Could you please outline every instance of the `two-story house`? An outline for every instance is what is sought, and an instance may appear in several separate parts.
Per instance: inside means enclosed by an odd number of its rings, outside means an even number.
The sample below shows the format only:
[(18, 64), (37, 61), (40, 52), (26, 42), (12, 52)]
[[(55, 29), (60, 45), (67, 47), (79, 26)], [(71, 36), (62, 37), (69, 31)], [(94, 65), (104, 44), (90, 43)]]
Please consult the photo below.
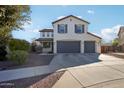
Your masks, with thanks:
[[(50, 47), (53, 46), (51, 49), (52, 49), (54, 53), (100, 53), (101, 51), (101, 38), (89, 32), (88, 33), (88, 28), (89, 22), (86, 21), (82, 19), (72, 15), (68, 15), (70, 16), (67, 16), (63, 18), (57, 20), (53, 22), (52, 23), (53, 27), (53, 31), (51, 28), (51, 32), (53, 32), (53, 36), (52, 38), (48, 38), (52, 41), (47, 40), (49, 39), (47, 38), (42, 38), (38, 39), (40, 40), (44, 39), (45, 41), (50, 42), (52, 42)], [(42, 36), (43, 37), (43, 33), (47, 33), (48, 32), (47, 29), (45, 31), (43, 30), (40, 31)]]
[(118, 34), (119, 45), (121, 49), (122, 52), (124, 52), (124, 26), (121, 26)]
[(44, 29), (39, 31), (40, 33), (40, 38), (36, 40), (39, 41), (42, 47), (42, 52), (46, 53), (53, 52), (53, 29)]

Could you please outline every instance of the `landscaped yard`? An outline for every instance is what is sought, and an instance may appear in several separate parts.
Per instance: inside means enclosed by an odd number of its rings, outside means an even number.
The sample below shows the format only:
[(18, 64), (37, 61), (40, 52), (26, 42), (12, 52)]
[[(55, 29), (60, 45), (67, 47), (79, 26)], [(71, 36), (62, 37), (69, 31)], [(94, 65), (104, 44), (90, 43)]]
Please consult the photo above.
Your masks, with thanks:
[(0, 62), (0, 66), (1, 70), (4, 69), (2, 70), (11, 69), (22, 68), (27, 67), (31, 67), (38, 66), (49, 65), (49, 64), (51, 61), (54, 55), (41, 55), (33, 53), (31, 55), (31, 52), (28, 56), (26, 63), (22, 65), (14, 65), (13, 62), (9, 61), (6, 61)]

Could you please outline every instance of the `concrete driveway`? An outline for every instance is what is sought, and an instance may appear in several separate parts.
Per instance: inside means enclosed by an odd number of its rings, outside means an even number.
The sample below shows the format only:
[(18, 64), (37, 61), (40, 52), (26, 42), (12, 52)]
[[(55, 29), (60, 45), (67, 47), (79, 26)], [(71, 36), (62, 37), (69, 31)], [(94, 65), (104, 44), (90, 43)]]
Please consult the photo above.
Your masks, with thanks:
[(65, 69), (66, 71), (61, 78), (57, 81), (53, 87), (57, 88), (59, 87), (63, 88), (72, 87), (76, 88), (83, 87), (124, 87), (124, 59), (117, 58), (115, 57), (102, 54), (100, 56), (97, 54), (60, 54), (55, 56), (51, 63), (52, 70), (59, 69)]
[(79, 53), (75, 54), (77, 53), (73, 54), (69, 53), (71, 54), (59, 54), (55, 55), (52, 61), (49, 66), (50, 66), (51, 70), (53, 70), (53, 71), (66, 68), (75, 67), (87, 64), (96, 63), (100, 61), (98, 58), (99, 56), (100, 55), (95, 53), (93, 54), (77, 54)]

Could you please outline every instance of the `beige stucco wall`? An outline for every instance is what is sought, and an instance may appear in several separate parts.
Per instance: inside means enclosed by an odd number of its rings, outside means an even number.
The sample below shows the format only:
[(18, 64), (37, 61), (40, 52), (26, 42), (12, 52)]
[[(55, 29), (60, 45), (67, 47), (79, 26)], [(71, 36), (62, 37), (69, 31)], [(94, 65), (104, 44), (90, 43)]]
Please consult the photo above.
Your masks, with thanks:
[(44, 53), (48, 53), (52, 51), (52, 47), (48, 48), (43, 48), (42, 52)]
[[(51, 41), (50, 46), (49, 48), (42, 48), (42, 53), (47, 53), (52, 52), (52, 43)], [(43, 47), (43, 43), (41, 41), (40, 46)]]
[[(53, 38), (53, 35), (52, 37), (53, 32), (40, 32), (40, 38), (49, 38)], [(44, 33), (44, 37), (43, 37), (43, 33)], [(49, 36), (46, 35), (49, 34)]]
[(121, 31), (120, 35), (119, 33), (119, 45), (123, 45), (124, 43), (124, 31)]
[[(58, 22), (57, 21), (54, 25), (53, 23), (54, 35), (54, 53), (57, 53), (57, 48), (56, 44), (57, 46), (56, 42), (59, 41), (81, 41), (81, 53), (84, 53), (84, 41), (95, 41), (96, 43), (96, 52), (99, 53), (100, 53), (101, 49), (100, 48), (100, 43), (101, 39), (98, 38), (89, 34), (87, 34), (88, 28), (88, 23), (82, 21), (72, 17), (68, 17), (70, 18), (67, 18)], [(75, 33), (75, 24), (81, 24), (85, 25), (85, 32), (83, 33)], [(58, 24), (67, 24), (68, 25), (67, 29), (67, 33), (58, 33)], [(70, 20), (71, 18), (71, 22)]]

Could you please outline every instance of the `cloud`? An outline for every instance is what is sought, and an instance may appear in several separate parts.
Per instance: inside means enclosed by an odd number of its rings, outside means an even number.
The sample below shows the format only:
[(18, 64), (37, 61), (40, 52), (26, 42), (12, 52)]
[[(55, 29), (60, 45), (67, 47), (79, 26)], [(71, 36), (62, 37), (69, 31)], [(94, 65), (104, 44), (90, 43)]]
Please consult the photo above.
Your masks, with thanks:
[(60, 19), (66, 17), (64, 16), (61, 16), (57, 17), (57, 19)]
[(32, 21), (29, 21), (29, 24), (27, 23), (26, 22), (23, 26), (24, 29), (30, 28), (32, 25), (33, 27), (33, 25)]
[(89, 14), (93, 14), (96, 13), (92, 10), (88, 10), (87, 13)]
[(97, 33), (93, 32), (91, 33), (97, 36), (101, 37), (101, 35)]
[(82, 16), (81, 16), (77, 16), (75, 17), (82, 18)]
[(29, 29), (31, 30), (19, 31), (13, 31), (12, 34), (14, 38), (22, 39), (26, 40), (30, 42), (35, 38), (36, 39), (40, 37), (40, 33), (38, 31), (40, 30), (36, 29), (31, 29), (33, 30)]
[(33, 33), (37, 32), (35, 33), (39, 32), (39, 29), (33, 29), (31, 30), (26, 30), (29, 32), (35, 32)]
[[(61, 16), (57, 17), (57, 19), (60, 19), (65, 17), (67, 16)], [(82, 16), (81, 16), (77, 16), (75, 17), (82, 18)]]
[(104, 41), (109, 42), (115, 38), (116, 38), (120, 27), (121, 26), (123, 25), (115, 25), (117, 26), (113, 26), (112, 28), (106, 28), (101, 30), (101, 36)]

